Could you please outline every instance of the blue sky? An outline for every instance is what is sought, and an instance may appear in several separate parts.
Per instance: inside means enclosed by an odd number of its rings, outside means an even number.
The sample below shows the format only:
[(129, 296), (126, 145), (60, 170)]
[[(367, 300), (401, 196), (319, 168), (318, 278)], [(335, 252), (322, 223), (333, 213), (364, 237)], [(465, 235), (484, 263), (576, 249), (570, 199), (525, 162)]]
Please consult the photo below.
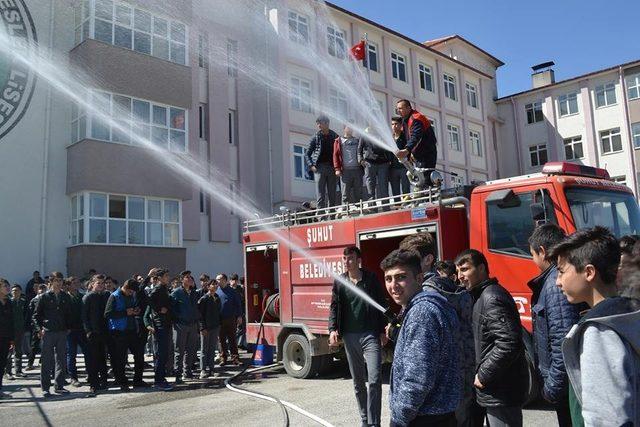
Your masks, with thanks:
[(556, 80), (561, 80), (634, 60), (640, 59), (640, 1), (636, 0), (528, 0), (449, 0), (438, 2), (427, 0), (405, 0), (401, 2), (384, 0), (332, 0), (334, 4), (347, 9), (419, 41), (423, 41), (453, 34), (459, 34), (506, 63), (498, 71), (498, 90), (500, 97), (531, 88), (530, 74), (532, 65), (551, 60), (556, 63), (555, 70)]

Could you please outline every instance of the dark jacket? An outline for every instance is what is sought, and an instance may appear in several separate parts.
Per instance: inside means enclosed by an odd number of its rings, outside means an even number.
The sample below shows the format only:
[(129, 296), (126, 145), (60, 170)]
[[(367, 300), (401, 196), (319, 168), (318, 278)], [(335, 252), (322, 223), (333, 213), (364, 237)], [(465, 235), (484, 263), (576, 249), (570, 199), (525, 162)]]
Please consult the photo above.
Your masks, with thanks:
[(25, 295), (29, 301), (31, 300), (37, 295), (35, 287), (37, 285), (45, 283), (43, 279), (40, 277), (37, 278), (39, 279), (35, 280), (33, 278), (29, 280), (25, 287)]
[(16, 334), (23, 333), (26, 331), (27, 323), (26, 319), (27, 313), (27, 301), (26, 296), (22, 295), (18, 300), (11, 299), (13, 306), (13, 313), (14, 327)]
[(95, 292), (90, 292), (83, 297), (82, 312), (82, 320), (85, 333), (98, 334), (105, 334), (108, 330), (106, 320), (104, 316), (106, 306), (106, 302), (109, 295), (107, 292), (103, 292), (99, 293)]
[(75, 295), (69, 294), (71, 302), (71, 327), (70, 329), (75, 331), (83, 329), (82, 318), (82, 305), (83, 295), (79, 292)]
[(135, 320), (137, 325), (138, 332), (146, 336), (146, 332), (147, 330), (144, 324), (143, 317), (149, 303), (149, 297), (146, 289), (141, 285), (139, 285), (135, 292), (135, 307), (139, 309), (139, 314), (135, 316)]
[(182, 325), (192, 325), (198, 322), (199, 314), (197, 307), (198, 299), (195, 289), (188, 293), (181, 287), (176, 289), (175, 289), (171, 295), (172, 302), (172, 306), (175, 322)]
[(8, 297), (4, 304), (0, 303), (0, 338), (7, 338), (12, 341), (15, 337), (14, 321), (13, 314), (13, 305)]
[(33, 321), (33, 317), (37, 303), (41, 295), (36, 295), (34, 298), (29, 301), (27, 306), (26, 313), (26, 325), (25, 325), (28, 331), (33, 331), (35, 327), (35, 323)]
[(236, 290), (227, 285), (225, 288), (218, 287), (216, 293), (220, 299), (221, 305), (221, 315), (223, 319), (234, 318), (242, 316), (242, 305), (241, 300)]
[(505, 288), (500, 285), (496, 279), (488, 279), (475, 287), (470, 291), (475, 300), (473, 311), (473, 323), (476, 360), (476, 373), (484, 388), (475, 390), (478, 404), (484, 407), (509, 406), (521, 406), (524, 402), (526, 392), (528, 388), (527, 377), (527, 369), (522, 336), (522, 329), (518, 312), (514, 300)]
[(219, 296), (216, 294), (206, 294), (198, 300), (197, 307), (200, 315), (199, 326), (199, 330), (211, 330), (219, 327), (221, 323), (221, 304)]
[[(149, 304), (146, 311), (144, 320), (145, 326), (152, 326), (155, 328), (167, 328), (171, 327), (172, 321), (172, 303), (166, 286), (160, 285), (155, 285), (149, 294)], [(163, 307), (167, 309), (166, 313), (162, 314), (161, 310)]]
[(415, 295), (407, 305), (395, 349), (390, 380), (390, 395), (391, 425), (406, 426), (419, 415), (438, 415), (454, 412), (462, 396), (462, 384), (457, 355), (458, 349), (458, 320), (454, 309), (438, 291), (428, 290)]
[(373, 143), (365, 138), (360, 138), (358, 149), (358, 159), (360, 163), (365, 162), (365, 163), (376, 164), (390, 163), (392, 159), (393, 153)]
[[(323, 147), (322, 140), (322, 134), (319, 130), (311, 139), (305, 153), (305, 160), (307, 168), (311, 169), (310, 168), (317, 165), (318, 158), (320, 158), (322, 154)], [(329, 137), (332, 143), (330, 147), (331, 151), (330, 157), (331, 160), (333, 158), (333, 141), (339, 137), (333, 130), (329, 130)], [(332, 164), (332, 161), (330, 160), (328, 164)]]
[(60, 291), (57, 299), (53, 291), (49, 291), (39, 296), (37, 301), (33, 317), (35, 331), (45, 330), (53, 332), (71, 330), (71, 298), (67, 293)]
[(562, 355), (562, 342), (573, 325), (579, 321), (581, 309), (588, 308), (570, 304), (565, 296), (556, 284), (557, 272), (556, 266), (552, 265), (538, 276), (530, 281), (528, 285), (533, 290), (532, 303), (532, 311), (533, 333), (537, 365), (541, 377), (544, 383), (542, 394), (547, 401), (554, 403), (562, 399), (566, 399), (568, 380)]
[[(340, 336), (344, 327), (345, 307), (347, 303), (346, 299), (355, 296), (345, 294), (350, 291), (346, 289), (344, 285), (336, 279), (333, 284), (328, 326), (329, 331), (337, 331)], [(383, 288), (374, 272), (362, 269), (362, 280), (364, 284), (364, 291), (375, 301), (385, 308), (388, 306)], [(383, 333), (387, 323), (386, 319), (380, 311), (366, 303), (366, 317), (370, 322), (372, 332), (379, 333)], [(340, 277), (349, 282), (348, 273), (344, 272)]]
[(437, 160), (437, 141), (433, 127), (428, 119), (422, 114), (417, 111), (413, 110), (408, 118), (403, 119), (403, 132), (405, 136), (404, 149), (409, 150), (414, 158), (419, 163), (419, 167), (434, 168)]

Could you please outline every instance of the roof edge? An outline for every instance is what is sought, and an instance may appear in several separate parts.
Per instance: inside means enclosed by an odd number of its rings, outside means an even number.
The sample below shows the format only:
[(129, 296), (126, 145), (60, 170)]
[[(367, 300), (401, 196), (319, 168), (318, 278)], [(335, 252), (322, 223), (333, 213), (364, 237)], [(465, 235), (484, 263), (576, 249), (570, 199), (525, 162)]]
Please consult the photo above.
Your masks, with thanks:
[(497, 69), (501, 66), (505, 65), (505, 63), (499, 59), (465, 38), (457, 34), (446, 36), (441, 38), (427, 41), (423, 43), (429, 47), (430, 47), (445, 43), (453, 39), (458, 39), (480, 52), (484, 55), (488, 57), (492, 60), (497, 64), (498, 64)]

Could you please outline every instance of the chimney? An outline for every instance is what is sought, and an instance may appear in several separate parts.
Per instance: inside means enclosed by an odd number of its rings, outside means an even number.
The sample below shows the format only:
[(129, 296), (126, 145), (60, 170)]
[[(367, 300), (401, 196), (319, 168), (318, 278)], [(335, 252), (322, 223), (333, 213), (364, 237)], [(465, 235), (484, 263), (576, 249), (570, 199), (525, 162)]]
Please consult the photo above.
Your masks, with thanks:
[(532, 67), (533, 72), (532, 75), (532, 88), (534, 89), (553, 84), (555, 83), (555, 78), (554, 71), (551, 67), (556, 64), (552, 61), (539, 64)]

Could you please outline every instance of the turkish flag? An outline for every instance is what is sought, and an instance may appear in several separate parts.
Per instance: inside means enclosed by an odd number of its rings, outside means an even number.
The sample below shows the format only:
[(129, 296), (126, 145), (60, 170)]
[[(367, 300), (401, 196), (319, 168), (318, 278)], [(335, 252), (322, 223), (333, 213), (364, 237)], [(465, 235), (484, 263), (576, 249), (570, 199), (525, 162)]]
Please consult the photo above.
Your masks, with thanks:
[(351, 47), (350, 51), (352, 56), (357, 60), (364, 60), (365, 58), (365, 42), (366, 41), (362, 40), (360, 42), (355, 45)]

